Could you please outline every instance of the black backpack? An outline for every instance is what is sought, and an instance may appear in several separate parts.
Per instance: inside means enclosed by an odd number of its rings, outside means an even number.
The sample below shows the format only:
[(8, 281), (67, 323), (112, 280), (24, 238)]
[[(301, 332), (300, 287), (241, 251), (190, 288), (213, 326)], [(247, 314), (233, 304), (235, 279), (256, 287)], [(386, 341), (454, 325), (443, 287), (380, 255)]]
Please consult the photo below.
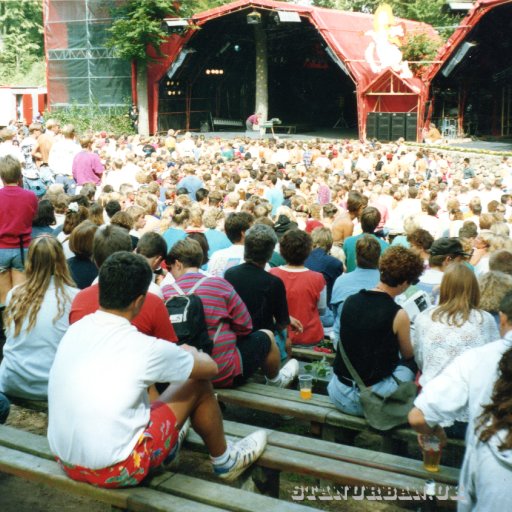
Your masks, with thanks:
[(213, 341), (209, 338), (203, 305), (199, 296), (193, 293), (208, 277), (205, 276), (196, 282), (186, 295), (176, 282), (171, 284), (179, 294), (168, 299), (165, 303), (172, 324), (178, 338), (178, 345), (186, 343), (208, 354), (212, 354), (213, 344), (221, 329), (222, 323), (219, 325)]

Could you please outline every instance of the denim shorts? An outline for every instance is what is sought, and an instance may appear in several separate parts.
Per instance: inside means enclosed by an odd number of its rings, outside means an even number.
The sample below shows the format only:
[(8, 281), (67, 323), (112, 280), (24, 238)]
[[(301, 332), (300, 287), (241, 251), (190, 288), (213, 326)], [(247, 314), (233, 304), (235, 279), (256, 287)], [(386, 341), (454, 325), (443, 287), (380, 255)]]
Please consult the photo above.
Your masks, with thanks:
[(28, 248), (23, 249), (24, 254), (24, 258), (22, 262), (20, 247), (13, 249), (0, 249), (0, 273), (13, 269), (23, 272), (24, 270), (24, 262), (26, 259), (28, 252)]
[[(355, 383), (351, 386), (341, 382), (335, 374), (328, 384), (328, 395), (335, 406), (341, 411), (354, 416), (364, 417), (364, 413), (360, 401), (360, 393), (359, 389)], [(391, 375), (370, 387), (376, 393), (382, 396), (388, 396), (394, 392), (397, 388), (398, 384)], [(398, 365), (392, 375), (403, 382), (414, 380), (415, 375), (410, 369), (402, 365)]]

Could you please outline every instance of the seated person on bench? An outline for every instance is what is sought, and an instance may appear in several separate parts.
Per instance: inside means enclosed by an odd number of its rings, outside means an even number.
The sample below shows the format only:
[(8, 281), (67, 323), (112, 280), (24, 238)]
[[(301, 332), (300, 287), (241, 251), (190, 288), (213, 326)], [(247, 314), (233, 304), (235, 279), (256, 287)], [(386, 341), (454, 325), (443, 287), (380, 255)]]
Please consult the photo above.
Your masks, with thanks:
[[(209, 452), (215, 473), (224, 480), (233, 480), (259, 457), (266, 445), (266, 432), (260, 430), (231, 445), (227, 445), (223, 430), (222, 416), (209, 381), (218, 373), (217, 365), (209, 356), (185, 345), (180, 346), (140, 333), (130, 322), (140, 311), (152, 278), (151, 268), (144, 257), (122, 250), (110, 256), (100, 268), (99, 276), (100, 310), (83, 318), (71, 326), (60, 343), (50, 375), (48, 392), (49, 408), (48, 440), (52, 452), (63, 469), (72, 479), (103, 487), (121, 487), (137, 485), (146, 477), (151, 469), (174, 460), (185, 437), (189, 416), (194, 429), (202, 438)], [(172, 382), (150, 407), (146, 387), (157, 382)]]
[[(261, 367), (270, 384), (277, 387), (287, 387), (298, 373), (298, 366), (296, 362), (280, 369), (280, 352), (271, 330), (264, 329), (253, 331), (253, 324), (248, 309), (231, 284), (223, 278), (212, 276), (205, 280), (195, 289), (194, 294), (200, 297), (203, 305), (205, 319), (210, 337), (214, 342), (212, 356), (219, 366), (219, 374), (212, 380), (215, 387), (224, 388), (241, 384)], [(197, 241), (189, 238), (176, 242), (166, 258), (167, 266), (182, 291), (186, 293), (200, 280), (205, 276), (198, 271), (203, 260), (203, 251)], [(163, 287), (162, 291), (165, 299), (178, 295), (178, 291), (171, 285)]]
[[(263, 224), (256, 224), (247, 231), (244, 241), (244, 256), (245, 262), (227, 270), (224, 278), (231, 283), (247, 307), (251, 316), (254, 330), (265, 329), (273, 331), (280, 350), (282, 360), (291, 353), (291, 341), (286, 335), (286, 331), (289, 325), (294, 331), (301, 332), (302, 326), (299, 321), (289, 316), (285, 287), (281, 279), (265, 271), (265, 267), (272, 256), (277, 241), (277, 236), (272, 228)], [(298, 374), (298, 362), (292, 358), (280, 371), (284, 374), (289, 374), (294, 376)]]
[(344, 302), (340, 318), (340, 338), (333, 367), (334, 374), (328, 386), (328, 393), (331, 400), (336, 407), (345, 413), (362, 417), (364, 413), (360, 398), (360, 391), (344, 363), (340, 350), (341, 343), (348, 358), (366, 386), (372, 387), (373, 392), (383, 396), (390, 396), (398, 386), (396, 379), (400, 381), (413, 381), (417, 370), (410, 338), (410, 320), (405, 310), (394, 301), (395, 297), (404, 292), (412, 284), (416, 282), (423, 271), (423, 261), (420, 256), (401, 246), (394, 246), (386, 250), (382, 255), (379, 262), (380, 280), (373, 289), (364, 289), (347, 298)]

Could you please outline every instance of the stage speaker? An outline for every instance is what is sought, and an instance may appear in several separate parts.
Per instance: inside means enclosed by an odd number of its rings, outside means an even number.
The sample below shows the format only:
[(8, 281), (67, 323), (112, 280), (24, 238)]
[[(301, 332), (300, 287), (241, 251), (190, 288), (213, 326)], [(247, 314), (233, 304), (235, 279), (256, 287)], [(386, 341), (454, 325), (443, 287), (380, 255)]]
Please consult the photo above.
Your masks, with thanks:
[(391, 113), (391, 140), (395, 141), (400, 138), (405, 136), (406, 127), (405, 114), (403, 113)]
[(366, 131), (366, 135), (367, 139), (376, 139), (377, 137), (378, 115), (379, 114), (375, 112), (371, 112), (367, 114)]
[(391, 113), (384, 113), (380, 112), (382, 113), (378, 113), (378, 122), (377, 135), (377, 139), (382, 142), (389, 142), (391, 139)]
[(417, 131), (418, 117), (417, 113), (406, 113), (405, 116), (406, 127), (405, 130), (405, 140), (410, 141), (417, 142)]

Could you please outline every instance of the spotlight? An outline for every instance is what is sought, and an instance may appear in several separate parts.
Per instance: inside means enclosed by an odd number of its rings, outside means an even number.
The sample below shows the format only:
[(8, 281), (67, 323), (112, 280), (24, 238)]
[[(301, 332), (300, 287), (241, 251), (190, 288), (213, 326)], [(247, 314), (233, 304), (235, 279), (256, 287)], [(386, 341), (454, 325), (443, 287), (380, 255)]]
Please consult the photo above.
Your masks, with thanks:
[(222, 76), (224, 74), (224, 70), (221, 69), (219, 72)]
[(182, 18), (167, 18), (162, 20), (162, 29), (166, 31), (168, 35), (169, 34), (181, 34), (185, 32), (191, 24), (190, 24), (188, 19)]
[(207, 76), (208, 75), (212, 74), (211, 73), (211, 72), (208, 68), (206, 71)]
[(261, 14), (256, 11), (254, 11), (250, 13), (246, 16), (247, 24), (252, 25), (261, 24), (262, 18)]
[(237, 43), (234, 47), (234, 51), (237, 52), (241, 51), (240, 50), (240, 47)]

